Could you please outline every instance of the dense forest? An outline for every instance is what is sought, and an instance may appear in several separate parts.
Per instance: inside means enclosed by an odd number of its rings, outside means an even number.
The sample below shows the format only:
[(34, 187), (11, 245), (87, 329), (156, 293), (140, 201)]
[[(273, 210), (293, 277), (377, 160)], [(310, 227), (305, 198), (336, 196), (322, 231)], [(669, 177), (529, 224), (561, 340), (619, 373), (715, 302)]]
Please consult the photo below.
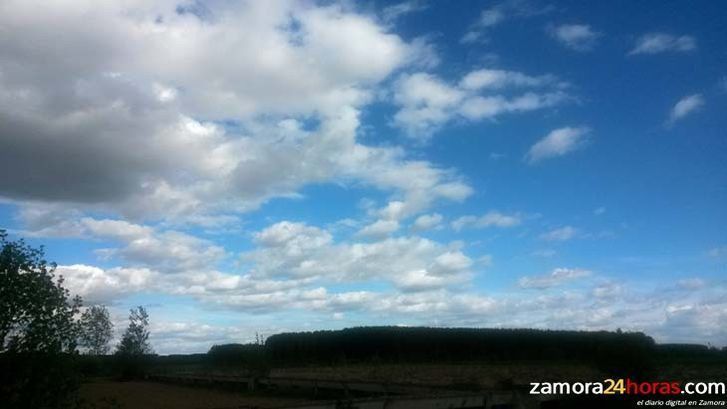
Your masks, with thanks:
[(333, 331), (322, 331), (272, 335), (266, 342), (267, 353), (273, 362), (301, 363), (328, 363), (347, 362), (351, 363), (377, 361), (394, 363), (407, 362), (445, 362), (458, 363), (504, 361), (575, 361), (594, 364), (610, 372), (641, 373), (649, 368), (655, 351), (655, 343), (652, 338), (640, 333), (535, 330), (537, 329), (497, 329), (402, 327), (362, 327)]
[[(205, 368), (244, 368), (255, 374), (264, 375), (270, 368), (297, 366), (377, 364), (459, 364), (537, 362), (547, 365), (566, 363), (585, 364), (613, 374), (633, 377), (646, 376), (658, 365), (698, 362), (719, 365), (727, 365), (727, 348), (720, 349), (698, 344), (656, 344), (650, 336), (640, 333), (597, 331), (564, 331), (525, 329), (498, 329), (407, 327), (358, 327), (339, 330), (290, 333), (283, 333), (271, 336), (264, 343), (260, 340), (252, 343), (213, 345), (207, 353), (150, 357), (149, 363), (151, 370), (169, 371)], [(89, 370), (112, 368), (113, 357), (98, 357), (82, 356)]]

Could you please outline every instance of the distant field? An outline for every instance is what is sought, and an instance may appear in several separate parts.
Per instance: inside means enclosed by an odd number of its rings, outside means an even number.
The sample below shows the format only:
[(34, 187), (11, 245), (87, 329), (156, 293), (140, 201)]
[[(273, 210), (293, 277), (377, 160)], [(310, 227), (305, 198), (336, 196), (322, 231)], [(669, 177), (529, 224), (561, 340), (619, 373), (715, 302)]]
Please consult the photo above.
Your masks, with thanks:
[(418, 384), (452, 387), (462, 386), (468, 389), (491, 388), (500, 386), (505, 383), (526, 384), (533, 381), (544, 380), (554, 381), (561, 380), (603, 380), (604, 374), (588, 366), (568, 363), (559, 364), (535, 363), (517, 363), (474, 364), (470, 365), (454, 364), (404, 364), (329, 366), (298, 367), (292, 368), (278, 368), (271, 371), (270, 376), (305, 378), (333, 379)]
[(172, 385), (149, 382), (132, 382), (98, 381), (82, 385), (80, 393), (82, 398), (95, 405), (100, 409), (210, 409), (273, 408), (302, 402), (302, 399), (252, 396), (242, 393), (213, 389)]
[[(507, 389), (513, 385), (523, 385), (535, 381), (599, 381), (609, 376), (589, 366), (565, 362), (505, 362), (484, 364), (362, 364), (327, 366), (303, 366), (271, 369), (268, 376), (275, 377), (413, 384), (434, 386), (460, 390)], [(99, 409), (210, 409), (273, 408), (309, 402), (313, 395), (310, 391), (298, 390), (284, 396), (280, 391), (260, 391), (253, 394), (245, 391), (242, 384), (239, 392), (203, 386), (187, 386), (150, 382), (119, 382), (107, 380), (85, 383), (81, 389), (81, 396)], [(649, 380), (715, 381), (724, 379), (727, 374), (727, 367), (717, 362), (673, 362), (656, 367)], [(239, 368), (218, 369), (185, 367), (184, 373), (197, 374), (214, 373), (246, 375), (246, 371)]]
[[(463, 386), (467, 389), (490, 388), (511, 384), (521, 385), (536, 381), (599, 381), (612, 376), (585, 364), (541, 362), (511, 362), (509, 363), (474, 364), (407, 364), (320, 366), (281, 368), (271, 369), (270, 376), (371, 381), (376, 382), (410, 383), (451, 387)], [(696, 362), (678, 362), (657, 365), (648, 376), (649, 380), (714, 381), (727, 379), (727, 366), (722, 363)]]

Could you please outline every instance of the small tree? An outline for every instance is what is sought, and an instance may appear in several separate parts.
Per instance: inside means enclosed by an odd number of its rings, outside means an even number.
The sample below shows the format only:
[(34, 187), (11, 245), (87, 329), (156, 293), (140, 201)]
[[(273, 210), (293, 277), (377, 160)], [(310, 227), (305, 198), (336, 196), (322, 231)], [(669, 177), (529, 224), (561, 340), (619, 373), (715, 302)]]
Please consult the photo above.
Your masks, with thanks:
[(129, 321), (129, 325), (124, 333), (121, 341), (117, 348), (116, 354), (137, 356), (141, 355), (152, 354), (153, 351), (148, 341), (149, 335), (148, 327), (149, 323), (148, 319), (148, 315), (143, 305), (130, 310)]
[(110, 320), (109, 313), (105, 306), (92, 306), (82, 314), (80, 324), (80, 345), (86, 348), (86, 352), (91, 355), (106, 355), (109, 351), (109, 343), (112, 337), (113, 325)]
[(71, 298), (68, 290), (63, 287), (63, 277), (54, 277), (55, 263), (48, 263), (44, 258), (44, 250), (42, 246), (37, 249), (31, 247), (22, 240), (8, 242), (5, 230), (0, 230), (0, 352), (8, 351), (21, 352), (45, 352), (54, 353), (75, 351), (78, 331), (78, 326), (74, 319), (81, 305), (80, 297)]

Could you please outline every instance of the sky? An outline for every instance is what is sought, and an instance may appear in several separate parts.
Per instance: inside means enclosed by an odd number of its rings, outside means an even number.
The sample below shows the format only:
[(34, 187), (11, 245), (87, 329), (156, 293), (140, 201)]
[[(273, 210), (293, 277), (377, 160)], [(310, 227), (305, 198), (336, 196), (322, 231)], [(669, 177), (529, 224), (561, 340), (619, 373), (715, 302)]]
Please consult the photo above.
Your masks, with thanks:
[(213, 344), (250, 341), (260, 334), (369, 325), (413, 325), (644, 331), (660, 342), (691, 342), (727, 346), (727, 24), (727, 8), (722, 2), (634, 1), (593, 2), (520, 0), (435, 2), (92, 0), (51, 1), (5, 0), (0, 9), (0, 227), (36, 246), (43, 244), (71, 292), (83, 296), (86, 305), (105, 304), (122, 332), (129, 307), (146, 305), (151, 318), (151, 343), (158, 353), (205, 352)]

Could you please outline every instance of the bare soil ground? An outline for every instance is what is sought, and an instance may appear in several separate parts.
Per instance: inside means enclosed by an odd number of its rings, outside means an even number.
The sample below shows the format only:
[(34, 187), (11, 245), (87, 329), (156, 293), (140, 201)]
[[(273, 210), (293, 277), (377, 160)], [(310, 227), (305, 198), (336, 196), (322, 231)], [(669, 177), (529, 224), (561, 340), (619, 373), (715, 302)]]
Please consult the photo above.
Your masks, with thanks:
[(446, 387), (460, 386), (486, 388), (497, 387), (506, 384), (524, 384), (540, 380), (556, 381), (565, 380), (593, 381), (604, 379), (604, 374), (586, 365), (569, 364), (547, 365), (540, 363), (500, 363), (502, 364), (442, 365), (413, 364), (385, 365), (358, 365), (327, 367), (323, 366), (313, 367), (279, 368), (271, 370), (270, 376), (306, 378), (333, 379), (416, 384)]
[(215, 409), (272, 408), (302, 403), (301, 399), (260, 396), (253, 396), (246, 393), (196, 387), (181, 386), (149, 382), (133, 382), (97, 381), (83, 384), (80, 392), (83, 399), (99, 409)]
[[(428, 385), (457, 389), (495, 388), (526, 384), (536, 381), (601, 381), (608, 376), (589, 366), (565, 363), (564, 364), (520, 363), (473, 364), (469, 365), (453, 364), (344, 365), (276, 368), (271, 370), (270, 377), (288, 377), (314, 379), (331, 379)], [(296, 395), (276, 395), (271, 392), (267, 396), (261, 392), (251, 393), (242, 391), (238, 392), (212, 388), (175, 385), (151, 382), (121, 382), (101, 380), (82, 385), (81, 394), (84, 399), (93, 404), (95, 409), (210, 409), (273, 408), (299, 404), (309, 401), (303, 392)], [(727, 368), (721, 365), (691, 364), (669, 364), (658, 368), (651, 380), (715, 381), (723, 379), (727, 374)], [(245, 375), (246, 371), (223, 371), (228, 374), (237, 373)]]

